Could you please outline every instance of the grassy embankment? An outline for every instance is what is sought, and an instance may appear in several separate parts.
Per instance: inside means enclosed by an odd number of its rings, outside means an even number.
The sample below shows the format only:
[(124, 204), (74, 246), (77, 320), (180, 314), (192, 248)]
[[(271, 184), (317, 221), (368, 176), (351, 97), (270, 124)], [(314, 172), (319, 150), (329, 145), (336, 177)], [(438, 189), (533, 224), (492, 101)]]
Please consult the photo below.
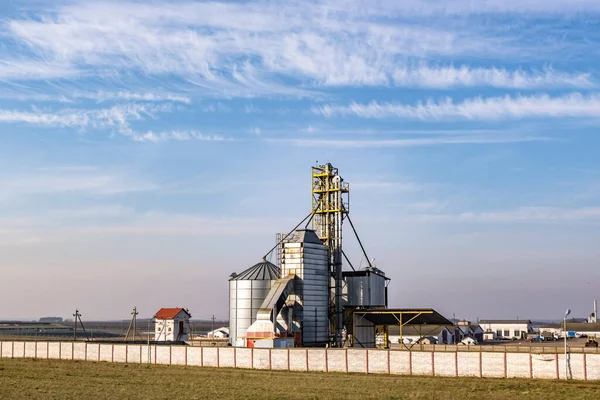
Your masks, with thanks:
[(200, 398), (263, 399), (309, 399), (364, 398), (383, 399), (387, 398), (404, 399), (513, 399), (517, 398), (536, 399), (600, 399), (600, 382), (556, 381), (503, 379), (420, 377), (331, 373), (276, 372), (250, 370), (168, 366), (45, 360), (15, 359), (0, 359), (0, 399), (40, 398), (53, 399), (105, 398), (110, 399), (171, 399), (175, 398), (196, 399)]

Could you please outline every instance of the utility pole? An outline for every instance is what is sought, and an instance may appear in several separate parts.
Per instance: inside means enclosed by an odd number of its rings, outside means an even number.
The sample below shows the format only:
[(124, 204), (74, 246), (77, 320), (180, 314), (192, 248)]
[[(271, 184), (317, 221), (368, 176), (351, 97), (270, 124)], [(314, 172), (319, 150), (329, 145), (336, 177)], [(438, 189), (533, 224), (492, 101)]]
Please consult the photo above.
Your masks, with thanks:
[(567, 316), (571, 313), (571, 309), (567, 309), (565, 313), (564, 320), (564, 346), (565, 366), (565, 379), (567, 380), (569, 379), (568, 368), (568, 362), (567, 341)]
[(75, 314), (73, 314), (74, 318), (74, 339), (72, 340), (76, 341), (77, 339), (77, 329), (78, 319), (80, 316), (78, 309), (77, 308)]
[(211, 320), (212, 320), (212, 338), (214, 341), (214, 333), (215, 335), (214, 329), (215, 329), (214, 327), (215, 317), (213, 313)]
[(135, 342), (135, 336), (137, 332), (137, 316), (139, 313), (137, 312), (137, 308), (135, 305), (132, 313), (133, 317), (133, 338)]
[[(137, 311), (137, 307), (134, 307), (134, 308), (131, 314), (132, 315), (132, 319), (129, 326), (125, 337), (124, 340), (127, 341), (129, 337), (129, 334), (131, 330), (131, 329), (133, 325), (133, 329), (132, 338), (134, 342), (137, 331), (137, 315), (139, 314)], [(143, 341), (143, 339), (140, 334), (140, 339), (141, 337)]]

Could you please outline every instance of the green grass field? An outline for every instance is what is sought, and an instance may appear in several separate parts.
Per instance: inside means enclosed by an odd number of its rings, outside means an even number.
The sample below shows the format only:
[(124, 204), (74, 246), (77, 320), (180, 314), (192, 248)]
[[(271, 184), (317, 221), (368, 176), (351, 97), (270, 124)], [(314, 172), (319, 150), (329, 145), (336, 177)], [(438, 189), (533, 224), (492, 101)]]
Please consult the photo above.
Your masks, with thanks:
[(201, 398), (224, 399), (310, 399), (363, 398), (382, 399), (386, 398), (405, 399), (513, 399), (517, 398), (536, 399), (600, 399), (600, 383), (594, 382), (464, 378), (416, 377), (329, 373), (274, 372), (252, 370), (207, 368), (66, 361), (19, 359), (0, 359), (0, 399), (42, 398), (47, 399), (196, 399)]

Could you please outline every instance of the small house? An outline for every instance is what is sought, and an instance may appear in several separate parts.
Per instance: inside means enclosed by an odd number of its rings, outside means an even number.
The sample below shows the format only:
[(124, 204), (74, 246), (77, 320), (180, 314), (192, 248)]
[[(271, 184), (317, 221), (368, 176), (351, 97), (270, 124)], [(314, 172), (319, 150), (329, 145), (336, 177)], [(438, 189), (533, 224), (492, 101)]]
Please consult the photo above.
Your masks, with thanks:
[(161, 308), (155, 315), (155, 341), (184, 341), (189, 340), (190, 328), (190, 321), (191, 315), (187, 309), (181, 308)]

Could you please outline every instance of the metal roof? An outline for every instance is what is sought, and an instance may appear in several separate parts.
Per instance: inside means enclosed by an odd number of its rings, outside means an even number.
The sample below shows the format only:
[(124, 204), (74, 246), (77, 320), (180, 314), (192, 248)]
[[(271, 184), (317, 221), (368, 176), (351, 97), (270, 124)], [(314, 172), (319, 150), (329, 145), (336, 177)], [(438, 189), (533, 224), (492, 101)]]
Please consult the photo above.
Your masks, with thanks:
[(416, 325), (453, 325), (451, 321), (444, 317), (436, 311), (430, 308), (408, 308), (404, 309), (387, 309), (365, 310), (355, 311), (353, 315), (359, 316), (377, 325), (399, 325), (401, 324), (405, 326)]
[(275, 265), (265, 260), (263, 260), (244, 271), (239, 274), (232, 274), (230, 281), (233, 280), (276, 280), (280, 278), (280, 269)]
[(314, 230), (308, 229), (300, 229), (296, 230), (289, 241), (289, 242), (294, 243), (301, 243), (324, 244), (317, 235)]

